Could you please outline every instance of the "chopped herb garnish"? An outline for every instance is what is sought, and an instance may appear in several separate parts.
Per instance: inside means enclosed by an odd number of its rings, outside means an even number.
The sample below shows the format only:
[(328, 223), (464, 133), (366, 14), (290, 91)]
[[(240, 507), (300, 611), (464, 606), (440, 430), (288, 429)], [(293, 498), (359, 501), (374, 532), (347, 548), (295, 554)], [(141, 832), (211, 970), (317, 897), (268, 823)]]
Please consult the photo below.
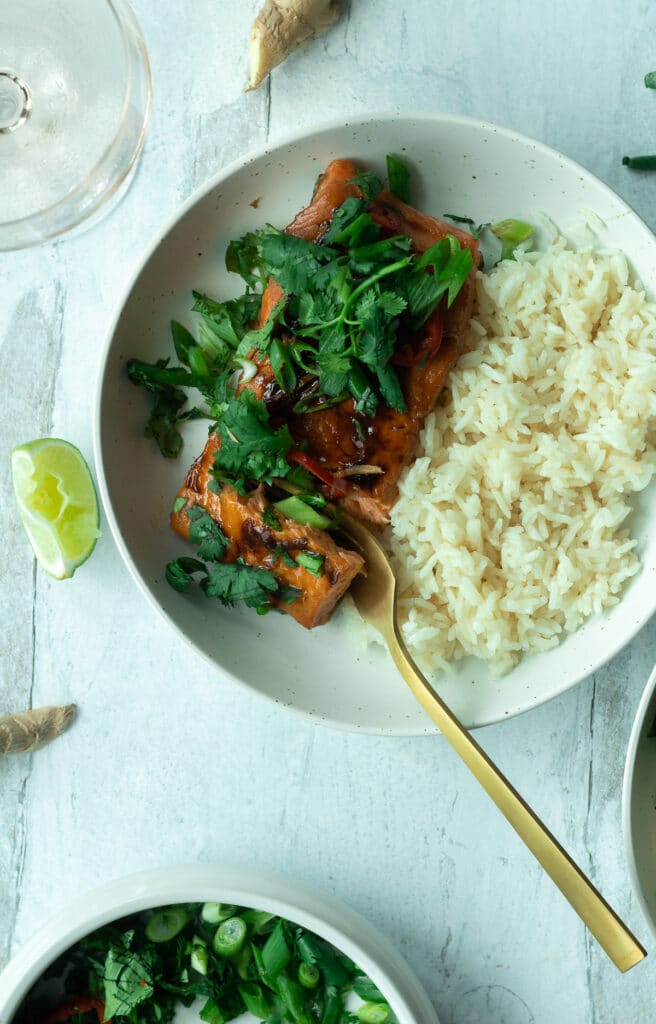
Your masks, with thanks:
[(406, 203), (410, 203), (410, 173), (406, 164), (393, 154), (388, 154), (386, 158), (387, 172), (389, 183), (390, 191), (402, 201)]
[(173, 512), (177, 514), (179, 512), (185, 507), (187, 499), (181, 496), (176, 498), (173, 505)]
[[(227, 1024), (247, 1012), (266, 1024), (370, 1024), (394, 1019), (382, 993), (359, 968), (322, 939), (298, 925), (271, 914), (249, 908), (232, 907), (230, 916), (208, 921), (203, 915), (203, 904), (183, 904), (134, 915), (104, 926), (79, 941), (48, 970), (48, 979), (29, 994), (16, 1014), (14, 1024), (32, 1024), (37, 1020), (113, 1020), (114, 1024), (163, 1024), (177, 1019), (179, 1007), (189, 1007), (200, 998), (199, 1019), (207, 1024)], [(61, 986), (64, 994), (58, 1005), (53, 1003), (53, 993)], [(69, 1011), (77, 1000), (82, 1011), (73, 1017)]]
[(186, 592), (193, 581), (193, 574), (197, 572), (205, 572), (205, 567), (204, 563), (192, 557), (183, 556), (166, 564), (165, 574), (167, 582), (176, 590), (180, 592)]
[(201, 581), (201, 586), (208, 597), (216, 597), (223, 605), (233, 605), (241, 600), (248, 607), (256, 608), (270, 603), (270, 597), (278, 592), (279, 585), (273, 571), (247, 565), (240, 557), (233, 563), (210, 563), (207, 567), (207, 577)]
[(280, 519), (271, 505), (266, 505), (262, 511), (262, 521), (273, 530), (280, 530), (282, 525)]
[(314, 576), (320, 578), (323, 574), (324, 556), (303, 551), (296, 554), (296, 562)]
[(520, 243), (524, 242), (530, 238), (533, 232), (533, 228), (531, 224), (514, 219), (507, 219), (492, 225), (490, 229), (495, 236), (500, 239), (502, 244), (501, 259), (513, 259), (515, 250)]
[(243, 390), (240, 395), (229, 400), (216, 426), (222, 445), (216, 454), (213, 472), (218, 481), (231, 483), (241, 494), (246, 494), (254, 482), (272, 483), (274, 478), (283, 478), (289, 473), (290, 467), (285, 457), (293, 445), (292, 437), (286, 424), (276, 429), (271, 426), (269, 414), (265, 403), (248, 390)]
[(319, 529), (328, 529), (332, 525), (330, 519), (326, 516), (316, 511), (308, 504), (303, 499), (300, 495), (294, 495), (275, 503), (276, 509), (285, 516), (294, 520), (301, 525), (306, 525), (313, 526)]
[(466, 216), (458, 215), (451, 213), (445, 213), (443, 216), (449, 220), (459, 224), (464, 224), (468, 225), (472, 227), (475, 225), (475, 221), (471, 218)]
[(358, 187), (367, 201), (370, 202), (376, 199), (383, 188), (383, 184), (379, 177), (374, 172), (368, 171), (361, 171), (352, 179), (352, 183)]
[(622, 164), (630, 168), (640, 170), (656, 170), (656, 155), (646, 155), (633, 157), (625, 156), (622, 159)]
[(223, 558), (229, 546), (229, 542), (216, 522), (208, 512), (199, 505), (195, 505), (187, 510), (186, 515), (190, 522), (189, 531), (189, 538), (191, 542), (197, 545), (197, 554), (200, 559), (218, 561)]

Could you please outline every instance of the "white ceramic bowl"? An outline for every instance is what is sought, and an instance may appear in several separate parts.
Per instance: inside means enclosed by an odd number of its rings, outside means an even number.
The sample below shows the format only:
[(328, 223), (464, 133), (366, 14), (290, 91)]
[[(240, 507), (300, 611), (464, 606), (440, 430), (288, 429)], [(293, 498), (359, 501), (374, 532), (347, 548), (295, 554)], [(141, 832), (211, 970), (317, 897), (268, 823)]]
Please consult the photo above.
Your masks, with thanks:
[[(439, 1024), (437, 1016), (424, 990), (406, 962), (388, 941), (357, 913), (322, 892), (275, 874), (228, 866), (190, 865), (145, 871), (110, 883), (86, 895), (48, 922), (19, 952), (0, 975), (0, 1024), (9, 1024), (24, 998), (48, 966), (82, 937), (100, 927), (124, 916), (151, 908), (178, 903), (211, 901), (261, 909), (280, 915), (313, 931), (346, 954), (374, 981), (392, 1008), (400, 1024)], [(182, 1010), (176, 1020), (190, 1022), (197, 1017)], [(245, 1014), (239, 1023), (249, 1024), (256, 1019)]]
[(645, 689), (638, 708), (631, 733), (625, 768), (623, 787), (623, 828), (630, 876), (638, 901), (655, 937), (656, 933), (656, 736), (650, 736), (656, 719), (656, 668), (654, 668)]
[[(391, 734), (417, 734), (434, 730), (399, 677), (388, 655), (377, 647), (359, 651), (337, 616), (326, 626), (307, 633), (288, 617), (273, 615), (262, 618), (245, 609), (224, 609), (200, 595), (179, 595), (165, 583), (164, 563), (189, 549), (168, 527), (169, 511), (188, 464), (202, 448), (205, 426), (192, 424), (181, 460), (165, 460), (142, 434), (148, 406), (146, 396), (127, 381), (123, 367), (131, 355), (151, 361), (171, 351), (169, 321), (174, 318), (190, 324), (191, 290), (197, 288), (218, 296), (234, 294), (235, 285), (222, 266), (228, 240), (266, 222), (284, 226), (309, 199), (316, 176), (334, 156), (348, 156), (382, 172), (387, 151), (407, 157), (415, 172), (417, 206), (437, 215), (449, 212), (485, 221), (514, 216), (533, 222), (543, 210), (562, 228), (582, 217), (582, 210), (593, 210), (606, 224), (598, 228), (598, 244), (623, 248), (649, 290), (656, 293), (656, 239), (624, 202), (580, 166), (535, 141), (478, 121), (440, 115), (413, 116), (391, 115), (322, 127), (293, 137), (227, 167), (194, 195), (151, 247), (121, 305), (106, 348), (99, 384), (95, 445), (100, 490), (116, 543), (136, 581), (178, 634), (225, 674), (279, 703), (339, 727)], [(603, 664), (630, 640), (656, 607), (656, 516), (656, 493), (653, 487), (641, 495), (631, 524), (645, 566), (613, 610), (592, 620), (555, 650), (528, 658), (503, 679), (493, 679), (485, 666), (468, 658), (438, 683), (441, 693), (467, 725), (480, 725), (512, 716), (557, 695)], [(249, 204), (259, 196), (257, 210)]]

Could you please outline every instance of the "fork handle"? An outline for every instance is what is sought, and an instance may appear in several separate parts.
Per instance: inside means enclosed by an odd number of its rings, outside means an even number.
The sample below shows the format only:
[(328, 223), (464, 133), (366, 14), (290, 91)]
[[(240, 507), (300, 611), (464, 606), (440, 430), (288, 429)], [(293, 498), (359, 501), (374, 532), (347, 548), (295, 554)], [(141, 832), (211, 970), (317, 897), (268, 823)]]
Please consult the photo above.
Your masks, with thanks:
[(624, 973), (646, 956), (645, 950), (553, 835), (442, 700), (410, 657), (395, 621), (394, 630), (388, 629), (385, 638), (394, 661), (404, 679), (423, 708), (563, 894), (618, 969)]

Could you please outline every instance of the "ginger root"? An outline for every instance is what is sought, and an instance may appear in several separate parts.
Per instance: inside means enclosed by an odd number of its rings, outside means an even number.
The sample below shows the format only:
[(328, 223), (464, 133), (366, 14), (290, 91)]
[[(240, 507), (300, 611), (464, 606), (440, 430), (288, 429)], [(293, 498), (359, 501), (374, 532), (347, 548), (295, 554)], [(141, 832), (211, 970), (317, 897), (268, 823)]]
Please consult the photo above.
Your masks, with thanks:
[(76, 710), (76, 704), (61, 707), (47, 706), (0, 718), (0, 755), (30, 753), (39, 749), (61, 734), (68, 726)]
[(338, 0), (266, 0), (265, 4), (253, 23), (249, 45), (250, 71), (248, 89), (257, 88), (275, 66), (279, 65), (295, 49), (309, 42), (332, 26), (339, 16), (340, 8)]

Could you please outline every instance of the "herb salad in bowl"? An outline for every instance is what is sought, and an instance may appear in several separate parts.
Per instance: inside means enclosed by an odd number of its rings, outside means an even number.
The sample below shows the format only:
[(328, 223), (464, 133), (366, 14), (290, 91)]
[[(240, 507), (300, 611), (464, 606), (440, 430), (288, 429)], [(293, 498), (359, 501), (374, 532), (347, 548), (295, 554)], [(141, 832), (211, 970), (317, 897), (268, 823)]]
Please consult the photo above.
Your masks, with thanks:
[[(647, 583), (655, 552), (646, 517), (650, 503), (654, 312), (621, 248), (646, 279), (654, 238), (621, 201), (581, 169), (529, 140), (465, 119), (397, 117), (317, 130), (229, 169), (191, 203), (148, 259), (128, 296), (110, 341), (101, 381), (97, 443), (101, 490), (119, 546), (139, 581), (183, 636), (224, 671), (278, 701), (335, 724), (384, 732), (429, 732), (380, 647), (361, 643), (353, 614), (338, 603), (364, 565), (338, 532), (342, 510), (387, 533), (401, 586), (400, 606), (407, 642), (462, 719), (470, 726), (516, 713), (572, 685), (629, 639), (654, 606)], [(562, 226), (577, 218), (583, 204), (599, 213), (595, 239), (577, 249), (564, 234), (533, 229), (543, 208)], [(298, 213), (299, 200), (320, 172), (310, 204)]]
[(181, 1024), (271, 1021), (277, 1024), (438, 1024), (436, 1014), (419, 982), (394, 947), (357, 914), (321, 892), (270, 873), (227, 866), (191, 865), (146, 871), (110, 883), (94, 891), (45, 924), (0, 974), (0, 1019), (8, 1024), (54, 1024), (61, 1021), (124, 1024), (137, 1019), (145, 1024)]

